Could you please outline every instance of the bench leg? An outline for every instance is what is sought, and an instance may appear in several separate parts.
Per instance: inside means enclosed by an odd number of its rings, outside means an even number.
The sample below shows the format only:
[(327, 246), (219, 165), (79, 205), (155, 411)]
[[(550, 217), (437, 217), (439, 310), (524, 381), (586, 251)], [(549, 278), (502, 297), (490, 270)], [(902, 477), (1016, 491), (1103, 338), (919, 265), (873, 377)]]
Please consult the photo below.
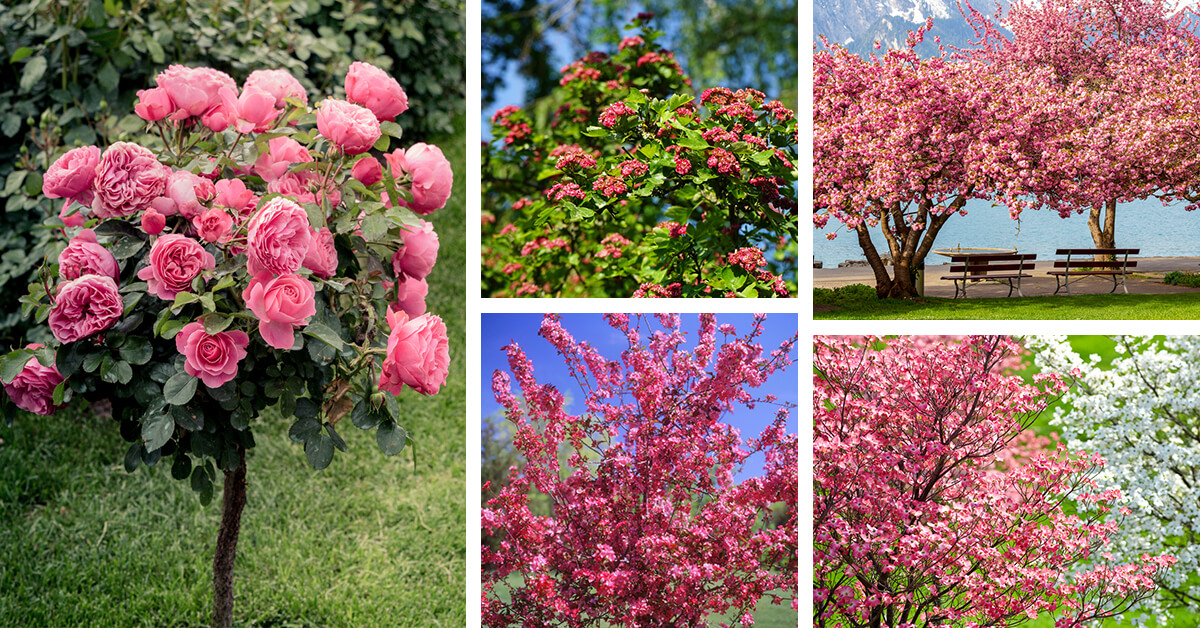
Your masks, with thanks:
[[(1110, 294), (1114, 293), (1118, 286), (1117, 280), (1117, 276), (1113, 275), (1112, 277), (1113, 281), (1113, 286), (1111, 290), (1110, 289)], [(1122, 277), (1122, 281), (1121, 283), (1123, 287), (1124, 283), (1123, 278)], [(1127, 294), (1127, 290), (1126, 288), (1126, 292)]]
[(954, 279), (955, 292), (954, 299), (958, 299), (960, 292), (965, 300), (966, 295), (965, 292), (966, 284), (966, 280)]
[(1063, 278), (1058, 275), (1054, 275), (1056, 282), (1056, 288), (1053, 295), (1057, 295), (1062, 288), (1063, 284), (1062, 280)]
[(1007, 283), (1010, 289), (1007, 295), (1005, 296), (1010, 297), (1013, 291), (1014, 285), (1012, 280), (1011, 279), (1007, 281)]

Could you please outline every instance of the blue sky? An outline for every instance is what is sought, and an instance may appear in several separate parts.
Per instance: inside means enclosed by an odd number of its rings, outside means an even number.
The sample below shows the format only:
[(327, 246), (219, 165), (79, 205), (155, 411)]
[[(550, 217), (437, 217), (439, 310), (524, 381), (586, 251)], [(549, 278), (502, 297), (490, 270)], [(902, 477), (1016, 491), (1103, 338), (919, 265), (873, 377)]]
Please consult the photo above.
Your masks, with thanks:
[[(542, 314), (483, 314), (481, 327), (482, 409), (485, 416), (501, 411), (490, 388), (492, 373), (498, 369), (510, 373), (503, 347), (514, 340), (524, 349), (533, 364), (535, 376), (540, 383), (551, 383), (570, 398), (569, 413), (577, 414), (582, 406), (583, 393), (576, 382), (567, 373), (555, 348), (537, 334), (542, 318)], [(563, 314), (563, 327), (578, 340), (588, 340), (604, 357), (619, 361), (620, 353), (628, 347), (626, 337), (606, 323), (601, 314)], [(722, 421), (737, 427), (745, 438), (756, 437), (773, 420), (777, 406), (764, 403), (751, 410), (739, 405), (722, 416)], [(777, 372), (761, 387), (751, 392), (758, 398), (771, 393), (783, 401), (798, 404), (799, 369), (797, 363), (785, 370)], [(772, 314), (767, 317), (759, 342), (767, 354), (785, 340), (797, 334), (798, 318), (796, 314)], [(752, 316), (748, 314), (716, 314), (717, 324), (731, 323), (742, 336), (751, 329)], [(698, 340), (698, 314), (681, 314), (682, 329), (686, 334), (685, 349), (693, 348)], [(761, 454), (748, 459), (740, 478), (758, 475), (763, 463)], [(798, 429), (798, 410), (792, 409), (787, 428), (794, 434)], [(655, 317), (647, 315), (653, 330), (662, 329)], [(649, 333), (643, 325), (642, 337), (647, 338)], [(797, 348), (793, 346), (792, 355), (795, 359)], [(718, 331), (717, 342), (721, 341), (722, 335)]]

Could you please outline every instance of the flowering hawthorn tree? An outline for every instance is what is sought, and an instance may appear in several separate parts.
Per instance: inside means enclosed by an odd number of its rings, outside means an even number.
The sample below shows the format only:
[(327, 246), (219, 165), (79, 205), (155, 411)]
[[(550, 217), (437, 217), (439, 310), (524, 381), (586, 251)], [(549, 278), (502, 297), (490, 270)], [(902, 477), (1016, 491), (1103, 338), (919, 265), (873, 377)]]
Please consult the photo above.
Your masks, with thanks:
[[(1155, 592), (1154, 577), (1175, 563), (1174, 557), (1142, 555), (1124, 562), (1109, 553), (1109, 540), (1119, 529), (1108, 513), (1121, 491), (1099, 489), (1091, 477), (1105, 462), (1096, 454), (1012, 449), (1020, 435), (1066, 384), (1054, 375), (1038, 375), (1033, 386), (1001, 372), (1002, 364), (1020, 348), (1005, 337), (969, 337), (958, 342), (918, 337), (879, 339), (821, 337), (814, 340), (814, 622), (820, 626), (975, 626), (1014, 625), (1048, 612), (1056, 614), (1055, 626), (1080, 626), (1125, 612)], [(1061, 503), (1071, 497), (1077, 501), (1076, 512), (1065, 512)]]
[(1067, 403), (1053, 420), (1071, 447), (1089, 448), (1104, 456), (1108, 464), (1095, 479), (1102, 489), (1119, 489), (1123, 496), (1120, 504), (1128, 509), (1127, 525), (1113, 537), (1112, 553), (1120, 560), (1131, 560), (1144, 553), (1170, 550), (1179, 563), (1159, 574), (1160, 596), (1144, 605), (1165, 625), (1172, 607), (1200, 607), (1200, 548), (1193, 542), (1200, 529), (1200, 489), (1195, 482), (1200, 470), (1200, 435), (1196, 430), (1200, 407), (1195, 391), (1200, 374), (1200, 337), (1185, 336), (1158, 338), (1122, 336), (1115, 339), (1118, 356), (1108, 368), (1101, 366), (1096, 355), (1089, 360), (1073, 350), (1065, 337), (1037, 337), (1029, 339), (1028, 346), (1035, 351), (1036, 363), (1042, 369), (1073, 377), (1077, 385), (1063, 397)]
[[(814, 224), (821, 229), (832, 219), (853, 230), (874, 273), (879, 297), (916, 297), (912, 273), (922, 265), (944, 223), (956, 214), (966, 214), (965, 203), (976, 198), (1006, 205), (1015, 220), (1023, 210), (1048, 206), (1060, 210), (1061, 197), (1053, 193), (1062, 180), (1070, 180), (1061, 162), (1044, 159), (1044, 155), (1058, 150), (1064, 134), (1075, 126), (1080, 110), (1048, 78), (1048, 69), (1026, 71), (1015, 66), (949, 59), (944, 48), (941, 56), (922, 60), (915, 50), (931, 21), (910, 36), (907, 47), (865, 60), (832, 43), (814, 54)], [(892, 274), (870, 238), (871, 229), (880, 229), (888, 245)]]
[(650, 17), (640, 16), (641, 34), (623, 39), (613, 56), (596, 51), (564, 67), (559, 90), (532, 112), (508, 105), (492, 116), (494, 140), (484, 146), (483, 289), (485, 296), (787, 296), (794, 294), (797, 230), (795, 193), (797, 128), (794, 112), (755, 89), (732, 90), (721, 87), (703, 90), (698, 103), (684, 90), (691, 84), (670, 52), (654, 45), (661, 33), (648, 27)]
[[(514, 443), (528, 461), (523, 470), (510, 469), (510, 482), (482, 511), (484, 531), (505, 534), (498, 551), (484, 547), (483, 624), (490, 626), (699, 626), (707, 614), (735, 611), (737, 626), (753, 625), (752, 609), (764, 595), (777, 588), (796, 592), (797, 520), (797, 438), (786, 432), (787, 406), (781, 406), (774, 421), (758, 438), (743, 439), (737, 429), (719, 420), (735, 404), (778, 403), (771, 395), (757, 400), (750, 391), (793, 361), (794, 337), (767, 355), (756, 341), (765, 319), (756, 315), (754, 330), (741, 337), (731, 325), (717, 325), (714, 315), (702, 314), (698, 344), (688, 352), (677, 315), (657, 315), (665, 329), (642, 338), (643, 324), (624, 314), (607, 314), (609, 324), (629, 339), (620, 361), (610, 361), (585, 342), (577, 342), (554, 315), (546, 315), (539, 333), (555, 346), (584, 394), (585, 413), (575, 416), (565, 413), (563, 392), (537, 382), (525, 352), (514, 344), (505, 349), (523, 401), (511, 390), (509, 374), (497, 370), (491, 388), (515, 427)], [(749, 455), (765, 452), (766, 465), (762, 476), (735, 482), (734, 477)], [(537, 517), (530, 512), (527, 493), (532, 488), (551, 498), (553, 515)], [(782, 526), (770, 527), (772, 505), (782, 502), (788, 510)], [(511, 588), (506, 602), (496, 589)], [(563, 465), (560, 447), (570, 451)], [(519, 583), (507, 580), (520, 573)]]
[(110, 401), (121, 435), (131, 443), (124, 460), (127, 471), (171, 459), (171, 476), (189, 482), (204, 504), (211, 500), (218, 471), (224, 473), (222, 518), (214, 559), (214, 627), (232, 624), (234, 562), (241, 514), (246, 500), (246, 451), (255, 445), (251, 422), (270, 406), (295, 419), (289, 433), (315, 469), (324, 469), (346, 445), (334, 425), (347, 415), (358, 428), (376, 430), (378, 446), (389, 456), (399, 453), (407, 441), (397, 397), (406, 386), (424, 395), (436, 394), (448, 374), (448, 338), (441, 318), (425, 312), (426, 278), (437, 257), (438, 239), (430, 224), (420, 218), (445, 205), (453, 175), (439, 148), (421, 144), (383, 154), (386, 167), (371, 152), (385, 152), (402, 131), (393, 119), (408, 107), (403, 88), (379, 68), (356, 61), (345, 78), (346, 100), (325, 99), (313, 110), (303, 87), (285, 70), (251, 72), (240, 90), (230, 76), (213, 69), (172, 65), (157, 76), (157, 87), (141, 91), (134, 110), (158, 136), (146, 136), (145, 146), (127, 142), (77, 148), (57, 159), (44, 176), (43, 193), (64, 200), (61, 217), (46, 221), (70, 238), (46, 263), (23, 303), (23, 313), (47, 324), (53, 341), (12, 351), (0, 360), (0, 380), (17, 408), (49, 415), (77, 398)]

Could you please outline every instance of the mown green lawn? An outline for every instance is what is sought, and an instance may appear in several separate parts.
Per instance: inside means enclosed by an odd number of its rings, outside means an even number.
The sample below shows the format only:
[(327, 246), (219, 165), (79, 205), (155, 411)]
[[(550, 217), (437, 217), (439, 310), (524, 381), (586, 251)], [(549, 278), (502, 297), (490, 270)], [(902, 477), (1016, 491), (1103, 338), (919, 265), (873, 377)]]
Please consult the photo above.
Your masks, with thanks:
[[(784, 590), (775, 590), (775, 594), (783, 598), (783, 603), (779, 605), (773, 604), (770, 596), (764, 596), (758, 603), (753, 612), (755, 628), (795, 628), (798, 624), (798, 611), (792, 609), (790, 593)], [(522, 582), (521, 575), (510, 575), (506, 580), (495, 587), (494, 592), (497, 597), (507, 602), (511, 586), (504, 586), (510, 583), (518, 584)], [(737, 619), (737, 611), (732, 611), (722, 616), (710, 616), (706, 623), (711, 626), (716, 626), (723, 622), (731, 622)]]
[[(916, 300), (884, 299), (868, 298), (855, 294), (849, 296), (831, 295), (829, 290), (817, 289), (814, 293), (814, 319), (841, 320), (907, 319), (916, 320), (968, 319), (1017, 320), (1109, 319), (1114, 320), (1140, 319), (1179, 320), (1200, 318), (1200, 293), (1168, 294), (1120, 294), (966, 299), (924, 298)], [(822, 305), (833, 306), (833, 310), (823, 311)]]
[[(344, 423), (339, 430), (350, 447), (323, 472), (312, 471), (301, 447), (287, 438), (290, 419), (266, 415), (253, 424), (257, 444), (248, 457), (248, 494), (237, 558), (235, 615), (242, 626), (463, 626), (465, 622), (465, 287), (465, 137), (460, 117), (456, 136), (436, 142), (455, 166), (455, 191), (449, 205), (431, 216), (441, 241), (438, 263), (430, 277), (429, 311), (443, 316), (451, 337), (450, 379), (437, 396), (425, 398), (407, 389), (400, 398), (407, 417), (403, 425), (417, 442), (416, 465), (408, 448), (392, 459), (381, 455), (373, 435)], [(21, 416), (12, 427), (0, 427), (0, 626), (199, 626), (210, 622), (211, 559), (220, 513), (219, 498), (205, 508), (186, 484), (170, 479), (169, 464), (127, 475), (122, 465), (125, 446), (112, 421), (93, 417), (84, 408), (72, 408), (53, 417)]]

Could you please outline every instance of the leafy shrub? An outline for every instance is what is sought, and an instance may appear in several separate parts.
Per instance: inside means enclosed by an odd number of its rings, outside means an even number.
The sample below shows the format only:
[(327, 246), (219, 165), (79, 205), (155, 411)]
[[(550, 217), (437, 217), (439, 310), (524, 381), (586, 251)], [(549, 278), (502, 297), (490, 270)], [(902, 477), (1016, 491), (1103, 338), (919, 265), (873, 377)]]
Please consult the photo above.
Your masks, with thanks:
[(509, 105), (493, 116), (493, 141), (485, 146), (483, 158), (483, 293), (488, 296), (790, 296), (796, 291), (796, 182), (797, 129), (794, 113), (755, 89), (706, 88), (697, 102), (688, 92), (691, 83), (671, 53), (654, 44), (661, 34), (639, 18), (640, 34), (623, 40), (615, 53), (593, 52), (563, 68), (560, 89), (528, 110)]
[(1185, 271), (1174, 271), (1165, 275), (1163, 280), (1165, 284), (1183, 286), (1187, 287), (1200, 288), (1200, 273)]
[(852, 284), (831, 289), (815, 287), (813, 289), (813, 304), (830, 305), (842, 307), (850, 307), (870, 304), (878, 300), (875, 288), (862, 284)]
[[(206, 65), (244, 78), (253, 68), (286, 68), (310, 91), (340, 96), (342, 78), (353, 59), (369, 62), (392, 73), (408, 93), (411, 110), (402, 118), (408, 143), (431, 134), (452, 132), (452, 116), (462, 108), (464, 70), (463, 7), (462, 0), (419, 0), (251, 2), (208, 0), (200, 10), (186, 2), (142, 0), (130, 7), (115, 0), (35, 0), (0, 7), (0, 39), (7, 64), (0, 73), (0, 168), (0, 312), (13, 313), (33, 269), (44, 259), (51, 232), (40, 228), (43, 218), (61, 207), (40, 196), (41, 172), (70, 147), (134, 139), (143, 122), (129, 113), (139, 90), (151, 86), (153, 77), (169, 64)], [(0, 344), (13, 346), (25, 330), (17, 314), (0, 315)]]

